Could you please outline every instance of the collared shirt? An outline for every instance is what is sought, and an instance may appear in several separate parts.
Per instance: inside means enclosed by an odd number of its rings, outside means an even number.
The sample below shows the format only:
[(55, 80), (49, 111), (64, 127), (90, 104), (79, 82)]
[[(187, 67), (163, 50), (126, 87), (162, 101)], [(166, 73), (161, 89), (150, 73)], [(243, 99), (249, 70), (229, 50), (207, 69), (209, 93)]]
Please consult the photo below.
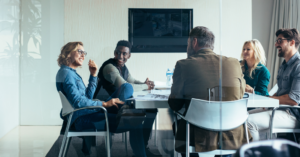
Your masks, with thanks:
[[(278, 89), (276, 93), (276, 96), (281, 96), (286, 94), (290, 95), (288, 96), (297, 103), (300, 104), (300, 57), (299, 52), (296, 52), (294, 56), (292, 56), (290, 60), (287, 62), (284, 60), (278, 71), (277, 79)], [(292, 113), (299, 121), (300, 117), (300, 112), (296, 109), (292, 109)]]
[[(97, 82), (97, 77), (92, 77), (94, 76), (90, 75), (88, 87), (86, 88), (85, 84), (83, 82), (81, 77), (77, 74), (76, 70), (64, 65), (61, 65), (61, 67), (58, 72), (56, 76), (56, 85), (57, 91), (61, 91), (66, 97), (70, 103), (75, 109), (90, 106), (102, 106), (102, 102), (100, 101), (96, 101), (92, 100), (96, 88)], [(78, 117), (96, 112), (97, 112), (97, 110), (89, 109), (84, 109), (86, 110), (82, 110), (75, 112), (72, 118), (71, 123), (72, 124)]]

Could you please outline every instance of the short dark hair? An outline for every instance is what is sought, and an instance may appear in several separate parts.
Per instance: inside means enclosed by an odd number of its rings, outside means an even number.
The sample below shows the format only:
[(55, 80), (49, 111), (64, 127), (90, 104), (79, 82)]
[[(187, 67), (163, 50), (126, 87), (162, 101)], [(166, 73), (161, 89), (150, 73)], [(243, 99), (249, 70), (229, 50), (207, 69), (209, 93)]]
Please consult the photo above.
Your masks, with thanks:
[(125, 40), (121, 40), (119, 41), (118, 42), (116, 48), (116, 50), (118, 46), (124, 46), (129, 48), (129, 52), (131, 52), (131, 43)]
[(197, 42), (199, 47), (207, 47), (213, 50), (214, 48), (214, 43), (215, 37), (213, 33), (206, 27), (202, 26), (199, 26), (195, 27), (190, 31), (189, 36), (190, 40), (194, 39), (192, 38), (197, 38)]
[(293, 40), (295, 41), (295, 47), (298, 48), (300, 43), (300, 38), (298, 30), (295, 28), (290, 29), (286, 28), (283, 28), (276, 31), (276, 36), (277, 38), (280, 34), (288, 40), (290, 41)]

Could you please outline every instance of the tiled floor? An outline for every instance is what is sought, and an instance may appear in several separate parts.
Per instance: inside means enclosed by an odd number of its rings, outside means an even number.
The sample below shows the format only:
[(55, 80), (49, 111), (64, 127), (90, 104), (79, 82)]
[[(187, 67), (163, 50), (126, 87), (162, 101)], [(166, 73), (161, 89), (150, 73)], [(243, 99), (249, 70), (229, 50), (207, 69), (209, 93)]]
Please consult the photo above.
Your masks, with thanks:
[(58, 137), (61, 126), (21, 126), (17, 127), (11, 131), (6, 135), (0, 139), (0, 157), (45, 157), (45, 156), (52, 146), (55, 141)]
[[(19, 126), (11, 131), (6, 135), (0, 139), (0, 157), (44, 157), (48, 152), (58, 137), (60, 132), (61, 126)], [(170, 116), (171, 112), (167, 109), (160, 109), (157, 118), (157, 130), (171, 130), (172, 122), (172, 117)], [(159, 140), (159, 133), (157, 138)], [(153, 124), (153, 130), (155, 127)]]

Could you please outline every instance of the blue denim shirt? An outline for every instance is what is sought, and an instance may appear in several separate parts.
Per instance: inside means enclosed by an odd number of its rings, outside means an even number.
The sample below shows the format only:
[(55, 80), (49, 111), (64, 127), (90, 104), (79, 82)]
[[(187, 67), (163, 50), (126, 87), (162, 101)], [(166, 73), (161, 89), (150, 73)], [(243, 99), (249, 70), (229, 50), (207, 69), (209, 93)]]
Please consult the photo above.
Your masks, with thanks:
[[(275, 96), (279, 96), (283, 95), (288, 94), (291, 99), (295, 101), (299, 106), (300, 102), (300, 57), (299, 52), (296, 52), (290, 59), (287, 63), (285, 59), (279, 68), (277, 78), (278, 89)], [(300, 110), (298, 109), (289, 109), (294, 116), (300, 121)]]
[[(100, 101), (94, 101), (92, 100), (97, 84), (97, 77), (90, 76), (89, 81), (88, 87), (85, 86), (80, 75), (77, 74), (76, 70), (64, 65), (61, 65), (61, 67), (58, 72), (56, 76), (56, 85), (57, 91), (61, 91), (66, 97), (70, 103), (75, 109), (90, 106), (102, 106), (102, 102)], [(84, 109), (86, 110), (81, 110), (74, 113), (71, 121), (71, 125), (78, 117), (85, 115), (97, 112), (99, 110), (93, 109)]]

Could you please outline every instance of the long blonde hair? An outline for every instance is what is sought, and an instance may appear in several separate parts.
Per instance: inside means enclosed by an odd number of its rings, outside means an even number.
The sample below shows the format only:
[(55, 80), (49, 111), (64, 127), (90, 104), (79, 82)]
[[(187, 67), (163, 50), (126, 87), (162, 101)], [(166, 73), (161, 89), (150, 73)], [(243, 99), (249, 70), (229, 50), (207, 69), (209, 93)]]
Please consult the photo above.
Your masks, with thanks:
[(243, 58), (243, 51), (244, 47), (246, 44), (250, 44), (252, 47), (254, 51), (254, 56), (255, 62), (254, 66), (250, 69), (248, 69), (249, 74), (250, 78), (252, 78), (252, 74), (255, 74), (255, 71), (253, 71), (257, 68), (262, 68), (258, 66), (256, 66), (260, 63), (264, 65), (266, 64), (266, 61), (265, 52), (261, 44), (257, 39), (253, 39), (253, 40), (246, 41), (243, 46), (241, 56), (242, 61), (241, 63), (242, 71), (245, 72), (245, 64), (247, 64), (245, 60)]
[(64, 65), (69, 66), (70, 63), (71, 65), (71, 58), (70, 60), (71, 54), (72, 52), (77, 50), (77, 49), (79, 45), (83, 46), (83, 43), (79, 41), (77, 42), (70, 42), (65, 45), (61, 48), (61, 52), (58, 59), (57, 60), (59, 66)]

